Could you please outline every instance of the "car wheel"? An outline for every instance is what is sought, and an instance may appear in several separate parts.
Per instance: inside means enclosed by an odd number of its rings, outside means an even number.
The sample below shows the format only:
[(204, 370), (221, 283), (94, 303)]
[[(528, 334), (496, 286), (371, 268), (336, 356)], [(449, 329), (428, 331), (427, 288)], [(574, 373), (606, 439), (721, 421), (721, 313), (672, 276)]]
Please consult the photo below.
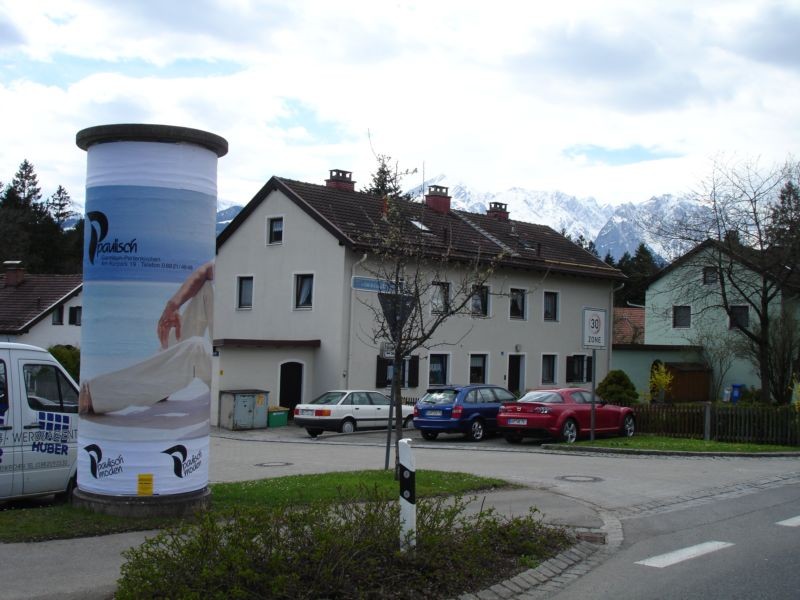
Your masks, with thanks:
[(438, 435), (438, 432), (428, 431), (422, 431), (421, 433), (422, 437), (426, 440), (432, 441), (437, 439)]
[(578, 431), (576, 422), (572, 419), (568, 419), (562, 426), (561, 435), (563, 441), (569, 444), (573, 443), (577, 440)]
[(485, 430), (483, 422), (479, 419), (475, 419), (470, 425), (470, 428), (467, 437), (472, 441), (480, 441), (484, 438), (485, 434)]
[(522, 435), (518, 433), (506, 433), (505, 438), (507, 442), (513, 444), (517, 444), (521, 443), (522, 439)]
[(323, 430), (319, 429), (311, 428), (306, 428), (307, 433), (310, 437), (315, 438), (321, 434)]
[(414, 427), (413, 420), (413, 416), (408, 416), (405, 420), (403, 424), (403, 427), (407, 429), (409, 428), (413, 428)]
[(633, 416), (629, 414), (625, 416), (621, 429), (621, 435), (628, 437), (632, 437), (635, 432), (635, 420)]
[(355, 422), (351, 419), (346, 419), (341, 423), (340, 430), (341, 433), (352, 433), (356, 431), (356, 426)]

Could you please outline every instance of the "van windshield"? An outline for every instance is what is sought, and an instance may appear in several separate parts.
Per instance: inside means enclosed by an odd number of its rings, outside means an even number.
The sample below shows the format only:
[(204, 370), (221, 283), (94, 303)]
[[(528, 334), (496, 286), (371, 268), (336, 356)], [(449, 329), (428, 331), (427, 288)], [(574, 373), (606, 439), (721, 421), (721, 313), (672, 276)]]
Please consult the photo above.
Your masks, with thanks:
[(442, 390), (425, 393), (427, 394), (421, 398), (420, 402), (430, 404), (452, 404), (454, 401), (457, 394), (457, 390)]

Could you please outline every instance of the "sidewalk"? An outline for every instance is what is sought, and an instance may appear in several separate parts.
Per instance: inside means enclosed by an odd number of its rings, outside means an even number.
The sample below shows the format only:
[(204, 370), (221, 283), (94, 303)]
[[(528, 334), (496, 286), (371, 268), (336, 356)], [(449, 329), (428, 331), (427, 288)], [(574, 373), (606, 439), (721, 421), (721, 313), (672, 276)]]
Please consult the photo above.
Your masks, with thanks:
[[(41, 600), (104, 599), (112, 597), (123, 561), (122, 551), (138, 544), (156, 532), (137, 532), (97, 537), (32, 543), (0, 544), (0, 595), (5, 600)], [(492, 507), (504, 514), (515, 515), (526, 514), (531, 506), (540, 509), (544, 522), (582, 530), (598, 531), (605, 525), (595, 509), (588, 504), (550, 491), (526, 488), (522, 489), (476, 494), (478, 501), (471, 506), (472, 510)], [(231, 473), (231, 463), (226, 463), (224, 480), (237, 480), (237, 473)], [(235, 442), (214, 434), (215, 443), (224, 447)], [(214, 475), (213, 453), (211, 481), (224, 479)]]

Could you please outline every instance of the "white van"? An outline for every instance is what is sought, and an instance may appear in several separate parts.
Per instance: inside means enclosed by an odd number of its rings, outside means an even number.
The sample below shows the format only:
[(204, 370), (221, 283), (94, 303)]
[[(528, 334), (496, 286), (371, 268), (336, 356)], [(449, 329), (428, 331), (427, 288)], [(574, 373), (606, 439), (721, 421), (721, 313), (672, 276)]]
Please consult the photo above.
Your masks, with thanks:
[(76, 457), (78, 414), (78, 386), (52, 355), (43, 349), (24, 344), (0, 342), (0, 500), (54, 494), (68, 499), (75, 486), (77, 462)]

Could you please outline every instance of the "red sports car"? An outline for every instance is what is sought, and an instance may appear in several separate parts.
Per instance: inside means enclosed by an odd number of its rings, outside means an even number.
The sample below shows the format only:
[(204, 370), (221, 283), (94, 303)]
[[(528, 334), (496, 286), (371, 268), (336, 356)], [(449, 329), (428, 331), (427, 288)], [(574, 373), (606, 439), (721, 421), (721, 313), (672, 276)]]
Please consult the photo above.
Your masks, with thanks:
[[(519, 443), (523, 437), (547, 437), (559, 439), (571, 444), (580, 436), (589, 436), (591, 424), (591, 392), (580, 388), (562, 388), (530, 391), (516, 402), (503, 403), (497, 415), (497, 424), (509, 443)], [(635, 432), (635, 418), (632, 408), (608, 404), (595, 394), (595, 432), (599, 434), (617, 433), (629, 437)]]

